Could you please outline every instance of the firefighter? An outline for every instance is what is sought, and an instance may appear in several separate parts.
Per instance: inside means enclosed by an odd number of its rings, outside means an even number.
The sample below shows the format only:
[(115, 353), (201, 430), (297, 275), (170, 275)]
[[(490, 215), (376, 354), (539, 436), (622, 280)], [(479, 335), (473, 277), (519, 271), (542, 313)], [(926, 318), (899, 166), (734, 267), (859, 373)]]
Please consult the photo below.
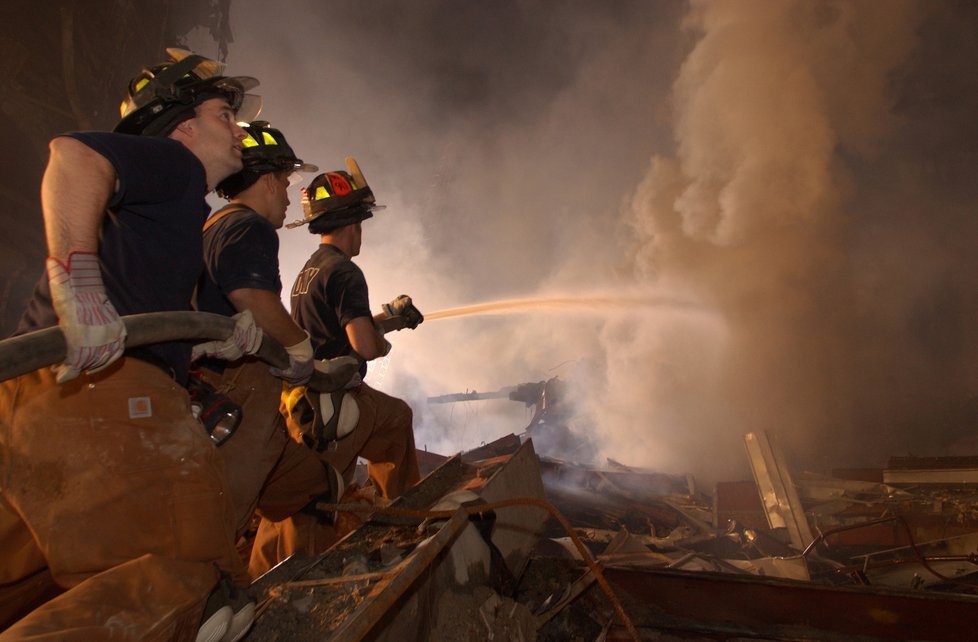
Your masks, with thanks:
[(256, 358), (245, 358), (231, 364), (211, 359), (203, 361), (200, 377), (241, 407), (241, 422), (231, 437), (218, 448), (225, 462), (236, 518), (236, 536), (244, 535), (256, 511), (263, 518), (279, 522), (315, 500), (334, 504), (343, 493), (343, 480), (338, 471), (303, 445), (289, 439), (279, 407), (283, 380), (293, 385), (306, 385), (315, 368), (347, 371), (339, 387), (356, 372), (357, 361), (349, 357), (316, 363), (309, 335), (295, 323), (280, 300), (282, 286), (279, 273), (277, 229), (282, 228), (289, 203), (288, 190), (291, 178), (299, 172), (314, 172), (318, 169), (298, 158), (280, 131), (261, 120), (244, 126), (247, 135), (243, 141), (244, 169), (221, 182), (216, 190), (231, 203), (215, 213), (204, 226), (204, 270), (195, 298), (198, 310), (230, 316), (248, 309), (263, 332), (285, 346), (291, 364), (284, 370), (270, 369)]
[[(11, 625), (0, 638), (89, 638), (230, 640), (246, 633), (255, 609), (227, 578), (243, 585), (249, 579), (233, 543), (233, 515), (222, 463), (209, 437), (191, 413), (186, 383), (191, 354), (190, 344), (171, 342), (127, 350), (121, 315), (187, 310), (202, 267), (201, 227), (209, 209), (203, 197), (221, 181), (241, 168), (243, 130), (235, 122), (256, 115), (261, 99), (246, 93), (259, 83), (254, 78), (223, 76), (223, 64), (183, 50), (168, 48), (169, 59), (132, 79), (116, 131), (73, 133), (53, 138), (42, 184), (42, 204), (49, 254), (47, 268), (19, 325), (18, 333), (59, 325), (68, 344), (65, 363), (3, 382), (0, 392), (0, 458), (4, 463), (0, 500), (0, 582), (10, 594), (23, 597), (32, 580), (47, 572), (64, 592)], [(252, 321), (242, 314), (230, 339), (197, 347), (195, 351), (232, 357), (255, 352), (262, 337)], [(0, 599), (8, 619), (37, 602)]]
[[(320, 236), (321, 243), (297, 277), (291, 293), (292, 317), (309, 333), (316, 358), (324, 359), (353, 354), (365, 363), (386, 355), (391, 346), (378, 329), (370, 310), (367, 284), (362, 271), (351, 259), (360, 253), (363, 221), (373, 216), (376, 201), (355, 160), (347, 159), (348, 171), (327, 172), (316, 177), (305, 190), (303, 219), (288, 225), (292, 228), (307, 224), (310, 232)], [(343, 473), (346, 484), (352, 482), (358, 457), (367, 460), (369, 478), (383, 498), (390, 500), (411, 487), (420, 478), (415, 448), (412, 410), (403, 400), (384, 394), (361, 382), (366, 370), (366, 363), (346, 391), (330, 394), (310, 394), (298, 387), (283, 395), (290, 431)], [(324, 549), (337, 534), (329, 530), (330, 515), (307, 511), (275, 525), (263, 520), (252, 558), (252, 573), (259, 569), (260, 555), (268, 566), (298, 549)], [(403, 295), (386, 305), (378, 317), (401, 316), (411, 330), (424, 320), (410, 298)]]

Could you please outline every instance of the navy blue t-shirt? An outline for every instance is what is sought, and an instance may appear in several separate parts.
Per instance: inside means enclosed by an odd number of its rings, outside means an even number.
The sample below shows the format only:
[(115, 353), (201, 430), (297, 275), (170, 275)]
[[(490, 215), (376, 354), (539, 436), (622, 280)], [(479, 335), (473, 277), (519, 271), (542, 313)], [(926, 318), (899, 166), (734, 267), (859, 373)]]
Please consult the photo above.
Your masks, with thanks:
[[(202, 269), (201, 229), (210, 209), (205, 200), (207, 189), (205, 170), (199, 160), (179, 142), (166, 138), (137, 136), (104, 132), (81, 132), (67, 134), (101, 154), (115, 167), (120, 187), (110, 201), (100, 232), (99, 258), (108, 297), (121, 316), (141, 313), (190, 310), (192, 295)], [(170, 342), (125, 350), (127, 355), (147, 360), (170, 372), (179, 383), (185, 383), (189, 366), (191, 343)], [(43, 274), (35, 288), (34, 295), (20, 321), (16, 334), (57, 325), (57, 318), (52, 307), (47, 277)]]
[(231, 316), (237, 312), (228, 298), (229, 293), (238, 289), (258, 289), (280, 294), (282, 289), (278, 260), (279, 240), (274, 226), (266, 219), (246, 206), (235, 204), (229, 205), (215, 213), (215, 217), (232, 208), (231, 212), (218, 219), (203, 233), (203, 246), (205, 270), (198, 285), (195, 305), (197, 310)]
[(321, 244), (319, 248), (309, 259), (295, 281), (291, 295), (292, 315), (300, 327), (309, 332), (316, 359), (327, 359), (351, 354), (353, 350), (345, 330), (346, 324), (358, 317), (372, 317), (369, 304), (368, 289), (363, 273), (340, 249), (328, 244)]

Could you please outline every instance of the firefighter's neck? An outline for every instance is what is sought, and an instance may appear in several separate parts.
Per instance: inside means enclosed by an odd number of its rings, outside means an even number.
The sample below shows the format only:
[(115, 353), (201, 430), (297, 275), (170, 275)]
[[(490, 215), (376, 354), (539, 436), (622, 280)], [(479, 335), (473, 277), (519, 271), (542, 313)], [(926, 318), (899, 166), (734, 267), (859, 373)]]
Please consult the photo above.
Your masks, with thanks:
[(230, 204), (242, 205), (247, 207), (264, 218), (271, 220), (271, 209), (263, 199), (257, 198), (253, 195), (247, 195), (244, 193), (230, 200)]
[(243, 190), (230, 200), (230, 204), (237, 204), (246, 206), (268, 221), (277, 229), (281, 227), (284, 222), (288, 201), (281, 198), (281, 190), (286, 189), (278, 183), (273, 172), (260, 175), (254, 184)]
[(325, 244), (330, 244), (342, 251), (345, 255), (352, 258), (359, 254), (360, 246), (360, 236), (357, 228), (358, 224), (350, 224), (321, 235), (321, 242)]

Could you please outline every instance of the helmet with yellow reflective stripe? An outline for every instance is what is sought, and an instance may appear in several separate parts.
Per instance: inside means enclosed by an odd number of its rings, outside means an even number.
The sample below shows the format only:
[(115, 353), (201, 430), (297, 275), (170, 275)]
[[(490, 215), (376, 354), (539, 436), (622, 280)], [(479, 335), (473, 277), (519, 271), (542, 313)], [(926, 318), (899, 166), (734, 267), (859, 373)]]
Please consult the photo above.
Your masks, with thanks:
[(255, 183), (262, 174), (286, 170), (290, 172), (315, 172), (319, 169), (314, 165), (304, 163), (302, 159), (298, 158), (282, 133), (265, 121), (255, 121), (249, 124), (241, 124), (247, 135), (242, 141), (242, 158), (244, 166), (243, 170), (228, 177), (217, 186), (218, 193), (229, 200)]
[(261, 108), (261, 97), (246, 93), (260, 84), (255, 78), (243, 76), (230, 77), (221, 75), (224, 70), (224, 64), (182, 49), (168, 48), (169, 61), (145, 69), (130, 81), (127, 97), (120, 107), (121, 119), (113, 131), (121, 133), (164, 136), (169, 134), (179, 123), (194, 116), (196, 106), (211, 98), (225, 98), (240, 120), (250, 120), (257, 116)]
[(311, 233), (322, 234), (370, 218), (373, 210), (383, 209), (384, 206), (377, 205), (372, 191), (368, 185), (355, 159), (351, 157), (346, 158), (347, 171), (338, 170), (319, 174), (303, 191), (302, 204), (305, 218), (289, 223), (286, 227), (292, 229), (309, 223)]

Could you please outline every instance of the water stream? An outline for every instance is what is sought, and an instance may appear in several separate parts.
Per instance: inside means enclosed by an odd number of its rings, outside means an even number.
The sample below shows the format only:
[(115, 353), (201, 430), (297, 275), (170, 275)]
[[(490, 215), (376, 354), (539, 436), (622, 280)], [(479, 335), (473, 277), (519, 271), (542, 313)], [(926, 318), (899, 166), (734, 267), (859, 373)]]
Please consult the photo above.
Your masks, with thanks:
[(499, 314), (532, 311), (572, 310), (600, 314), (611, 308), (624, 309), (669, 307), (674, 309), (697, 310), (702, 307), (681, 300), (667, 297), (644, 295), (590, 295), (586, 296), (540, 297), (502, 300), (447, 309), (424, 314), (426, 321), (466, 316)]

